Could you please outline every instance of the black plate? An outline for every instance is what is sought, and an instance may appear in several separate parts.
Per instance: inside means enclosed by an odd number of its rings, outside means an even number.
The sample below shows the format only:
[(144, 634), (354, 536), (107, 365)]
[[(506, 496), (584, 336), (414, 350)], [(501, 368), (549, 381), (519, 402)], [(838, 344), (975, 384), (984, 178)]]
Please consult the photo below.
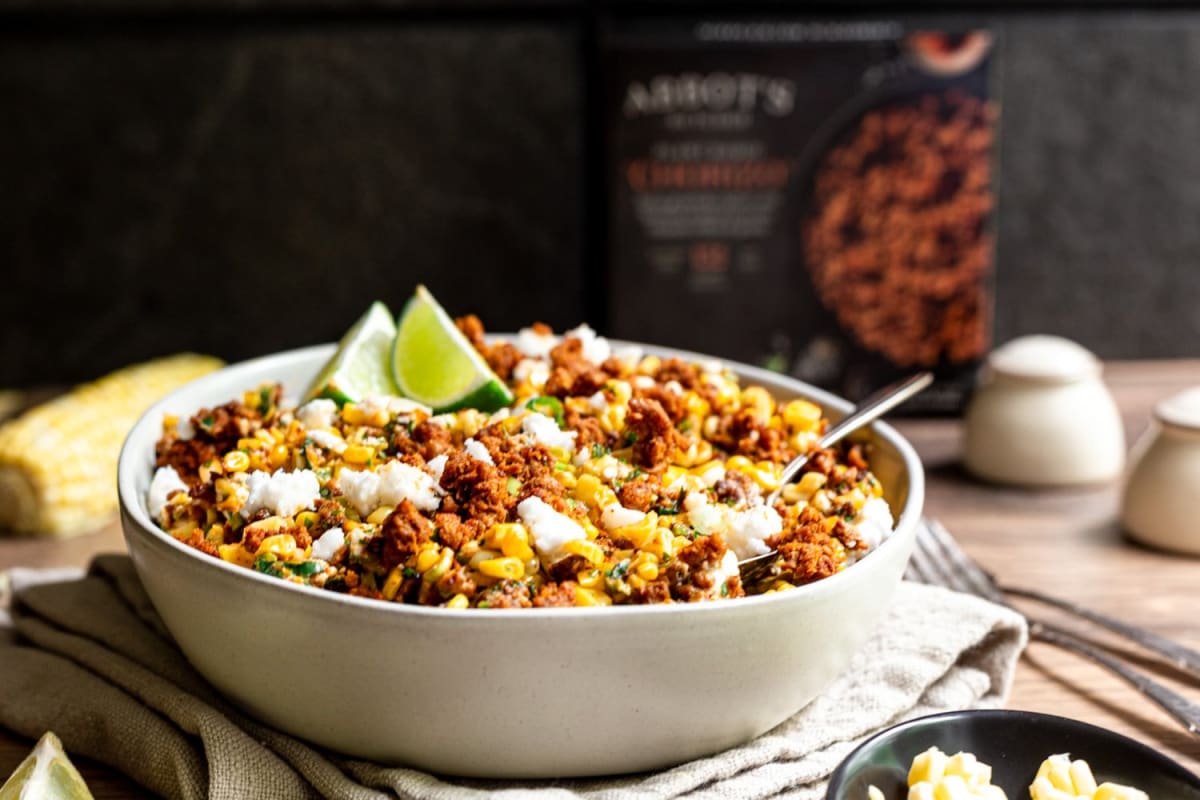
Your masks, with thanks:
[(827, 800), (866, 800), (868, 784), (877, 786), (889, 798), (906, 798), (906, 774), (914, 756), (935, 745), (948, 754), (966, 750), (993, 767), (993, 783), (1003, 788), (1011, 800), (1024, 800), (1041, 761), (1053, 753), (1067, 753), (1090, 763), (1098, 783), (1109, 781), (1134, 786), (1148, 793), (1155, 800), (1200, 800), (1200, 778), (1154, 749), (1122, 735), (1072, 719), (1024, 711), (978, 710), (936, 714), (902, 723), (877, 734), (855, 749), (835, 770), (828, 785)]

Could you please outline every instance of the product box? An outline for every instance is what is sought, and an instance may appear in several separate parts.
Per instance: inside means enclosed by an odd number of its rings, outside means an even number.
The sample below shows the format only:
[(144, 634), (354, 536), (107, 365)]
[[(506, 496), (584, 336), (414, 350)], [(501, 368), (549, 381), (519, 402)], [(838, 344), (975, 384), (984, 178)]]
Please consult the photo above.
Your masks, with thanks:
[(998, 47), (996, 33), (981, 27), (895, 20), (751, 21), (612, 20), (603, 27), (600, 45), (604, 100), (609, 332), (618, 337), (671, 345), (763, 365), (857, 398), (903, 374), (926, 368), (935, 370), (939, 382), (911, 404), (927, 412), (953, 412), (961, 406), (991, 340), (995, 154), (1000, 108), (993, 83)]

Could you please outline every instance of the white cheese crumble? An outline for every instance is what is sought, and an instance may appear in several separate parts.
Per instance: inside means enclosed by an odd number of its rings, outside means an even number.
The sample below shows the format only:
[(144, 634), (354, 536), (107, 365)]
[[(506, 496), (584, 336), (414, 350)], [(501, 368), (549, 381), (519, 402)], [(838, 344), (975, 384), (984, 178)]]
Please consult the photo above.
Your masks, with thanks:
[(854, 521), (859, 537), (873, 550), (877, 547), (892, 533), (894, 522), (888, 503), (882, 498), (871, 498), (864, 503), (863, 507)]
[(653, 387), (656, 382), (651, 376), (645, 375), (637, 375), (632, 378), (632, 386), (640, 390), (645, 390)]
[(575, 447), (575, 439), (578, 434), (574, 431), (561, 431), (554, 419), (539, 412), (532, 412), (524, 417), (522, 421), (522, 431), (549, 448), (560, 448), (573, 454)]
[(597, 335), (595, 331), (585, 323), (565, 333), (563, 337), (578, 339), (582, 344), (581, 355), (598, 366), (608, 359), (611, 354), (611, 348), (606, 338)]
[(731, 548), (726, 553), (720, 565), (712, 571), (714, 579), (713, 587), (708, 597), (713, 600), (721, 596), (721, 590), (728, 580), (740, 574), (738, 564), (739, 558)]
[(391, 414), (390, 400), (393, 399), (385, 396), (375, 395), (368, 395), (356, 404), (361, 411), (366, 417), (370, 418), (378, 416), (385, 416), (390, 418)]
[(770, 552), (771, 548), (766, 544), (765, 539), (782, 532), (782, 519), (774, 508), (764, 505), (759, 505), (732, 514), (731, 524), (725, 535), (726, 543), (739, 559), (748, 558)]
[(338, 436), (327, 430), (317, 429), (307, 431), (307, 438), (319, 446), (336, 454), (341, 454), (346, 450), (347, 446), (346, 442)]
[(339, 526), (325, 531), (312, 545), (310, 554), (312, 558), (326, 561), (330, 561), (345, 544), (345, 533)]
[(195, 430), (189, 417), (181, 417), (176, 425), (176, 435), (178, 439), (183, 441), (190, 440), (195, 437)]
[(542, 334), (535, 331), (531, 328), (523, 328), (518, 332), (515, 347), (524, 354), (533, 358), (545, 358), (549, 356), (550, 352), (558, 343), (557, 337), (552, 334)]
[(545, 564), (553, 564), (568, 554), (564, 547), (569, 541), (586, 539), (586, 532), (576, 521), (565, 515), (558, 512), (537, 496), (525, 498), (517, 507), (518, 514), (532, 536), (534, 545)]
[(519, 361), (513, 370), (513, 378), (518, 382), (528, 382), (532, 387), (537, 388), (543, 387), (549, 377), (549, 365), (544, 361), (527, 358)]
[(601, 510), (600, 520), (603, 527), (607, 530), (611, 530), (636, 524), (642, 521), (647, 516), (643, 512), (633, 509), (626, 508), (619, 503), (611, 503)]
[(635, 368), (642, 358), (644, 354), (643, 348), (633, 345), (626, 345), (619, 347), (613, 348), (612, 355), (617, 359), (625, 366), (631, 369)]
[(478, 460), (493, 466), (495, 465), (493, 458), (485, 445), (473, 438), (469, 438), (464, 442), (463, 449), (466, 454)]
[(599, 411), (603, 411), (606, 409), (608, 401), (603, 391), (597, 391), (588, 398), (588, 405), (594, 410)]
[(728, 506), (709, 504), (706, 493), (691, 491), (685, 497), (683, 505), (688, 514), (689, 524), (705, 535), (721, 532), (730, 549), (739, 560), (769, 552), (771, 548), (765, 543), (765, 539), (782, 532), (782, 519), (774, 509), (764, 504), (738, 511)]
[(418, 509), (424, 511), (434, 511), (440, 506), (440, 490), (433, 477), (421, 469), (393, 460), (373, 471), (357, 471), (343, 467), (337, 478), (339, 488), (364, 518), (383, 505), (395, 506), (407, 499)]
[(157, 468), (152, 480), (147, 495), (147, 508), (151, 516), (157, 519), (166, 505), (171, 494), (177, 491), (188, 492), (188, 487), (182, 480), (174, 468), (169, 466)]
[(438, 484), (440, 484), (443, 472), (448, 459), (447, 455), (443, 454), (435, 457), (427, 462), (426, 469)]
[(316, 474), (310, 470), (300, 470), (293, 472), (280, 471), (270, 474), (261, 470), (256, 470), (248, 475), (247, 482), (249, 492), (246, 502), (240, 512), (245, 516), (249, 516), (263, 509), (269, 509), (274, 515), (291, 516), (304, 509), (311, 508), (320, 497), (320, 485)]
[(332, 427), (338, 408), (336, 403), (332, 400), (324, 398), (317, 398), (298, 408), (295, 413), (295, 418), (308, 430)]

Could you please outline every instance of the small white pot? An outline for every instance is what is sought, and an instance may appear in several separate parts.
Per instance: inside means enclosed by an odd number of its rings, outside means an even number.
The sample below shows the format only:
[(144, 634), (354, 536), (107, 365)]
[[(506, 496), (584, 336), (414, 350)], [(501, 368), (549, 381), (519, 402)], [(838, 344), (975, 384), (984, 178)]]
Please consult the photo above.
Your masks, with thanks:
[(1119, 410), (1101, 378), (1101, 364), (1091, 353), (1069, 340), (1050, 336), (1028, 336), (1012, 341), (990, 354), (981, 386), (966, 411), (965, 464), (970, 473), (989, 481), (1030, 486), (1061, 486), (1107, 482), (1119, 477), (1124, 465), (1125, 441)]
[(1132, 457), (1132, 467), (1122, 493), (1121, 506), (1121, 522), (1132, 537), (1146, 544), (1164, 549), (1200, 555), (1200, 386), (1159, 402), (1150, 426), (1135, 446)]

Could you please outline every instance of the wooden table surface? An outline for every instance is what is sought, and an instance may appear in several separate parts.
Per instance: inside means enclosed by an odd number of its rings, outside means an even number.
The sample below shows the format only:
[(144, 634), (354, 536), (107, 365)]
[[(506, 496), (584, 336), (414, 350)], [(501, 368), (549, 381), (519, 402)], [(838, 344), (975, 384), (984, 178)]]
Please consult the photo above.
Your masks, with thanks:
[[(975, 558), (1007, 584), (1043, 589), (1153, 630), (1195, 648), (1200, 648), (1200, 560), (1148, 550), (1124, 538), (1116, 521), (1119, 486), (1035, 491), (987, 486), (965, 475), (960, 466), (962, 428), (958, 420), (901, 420), (897, 425), (919, 450), (928, 471), (927, 513), (940, 519)], [(1118, 731), (1160, 750), (1200, 773), (1200, 741), (1121, 680), (1077, 656), (1044, 644), (1033, 642), (1020, 661), (1008, 706), (1072, 717)], [(1119, 362), (1107, 365), (1105, 377), (1122, 411), (1130, 444), (1145, 430), (1154, 402), (1183, 388), (1200, 384), (1200, 360), (1193, 361)], [(94, 553), (125, 549), (116, 524), (96, 534), (66, 541), (0, 540), (0, 571), (12, 566), (84, 566)], [(78, 759), (96, 798), (130, 797), (145, 793), (105, 767)], [(1146, 670), (1200, 704), (1200, 679), (1186, 679), (1165, 665), (1114, 642), (1114, 647), (1134, 658)], [(0, 729), (0, 777), (12, 771), (33, 744)]]

